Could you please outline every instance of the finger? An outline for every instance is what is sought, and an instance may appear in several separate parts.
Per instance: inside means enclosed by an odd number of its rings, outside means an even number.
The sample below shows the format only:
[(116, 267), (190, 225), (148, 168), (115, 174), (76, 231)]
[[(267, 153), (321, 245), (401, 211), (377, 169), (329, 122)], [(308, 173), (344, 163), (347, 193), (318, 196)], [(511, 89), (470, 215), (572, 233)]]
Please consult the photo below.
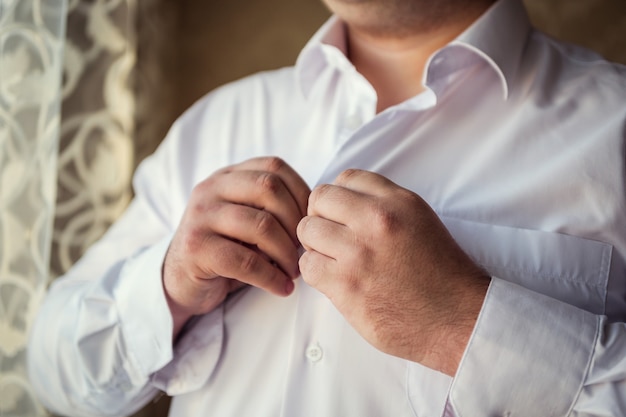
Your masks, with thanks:
[(379, 174), (369, 171), (354, 169), (347, 169), (338, 175), (333, 183), (335, 185), (347, 188), (364, 194), (373, 195), (384, 195), (401, 187), (385, 177)]
[(232, 170), (248, 170), (269, 172), (276, 175), (281, 179), (296, 202), (302, 216), (306, 215), (306, 211), (310, 192), (310, 188), (307, 184), (294, 169), (283, 160), (276, 157), (261, 157), (254, 158), (232, 166)]
[(304, 248), (308, 251), (315, 251), (333, 259), (337, 259), (348, 250), (354, 240), (352, 232), (349, 228), (342, 224), (316, 216), (307, 216), (302, 219), (297, 228), (298, 237)]
[(210, 185), (217, 192), (217, 196), (222, 200), (252, 207), (269, 212), (274, 215), (283, 227), (290, 235), (293, 241), (297, 246), (297, 239), (295, 232), (298, 223), (302, 217), (301, 210), (298, 203), (290, 192), (285, 184), (279, 176), (265, 171), (232, 171), (222, 175), (220, 179)]
[(206, 251), (206, 263), (215, 274), (228, 278), (234, 279), (265, 290), (274, 294), (284, 296), (290, 294), (293, 289), (293, 282), (277, 266), (273, 265), (261, 255), (253, 250), (245, 247), (219, 235), (209, 235), (207, 245), (211, 249)]
[(356, 222), (369, 217), (369, 211), (375, 204), (375, 200), (372, 196), (340, 186), (327, 184), (322, 184), (314, 189), (311, 193), (309, 200), (308, 215), (321, 217), (348, 226)]
[(260, 251), (269, 257), (272, 261), (276, 262), (285, 274), (293, 278), (299, 276), (298, 263), (298, 251), (293, 239), (276, 218), (270, 212), (241, 205), (223, 203), (207, 217), (207, 225), (214, 232), (251, 245), (256, 245)]
[(298, 242), (295, 232), (296, 228), (302, 216), (298, 204), (280, 178), (273, 174), (262, 171), (231, 171), (207, 182), (206, 187), (211, 187), (212, 192), (215, 192), (218, 199), (236, 204), (243, 205), (266, 211), (272, 214), (287, 232), (296, 246)]
[(333, 277), (337, 261), (318, 252), (309, 250), (303, 253), (299, 260), (299, 264), (303, 280), (309, 285), (328, 295), (327, 287), (329, 286), (328, 281), (332, 281), (331, 277)]

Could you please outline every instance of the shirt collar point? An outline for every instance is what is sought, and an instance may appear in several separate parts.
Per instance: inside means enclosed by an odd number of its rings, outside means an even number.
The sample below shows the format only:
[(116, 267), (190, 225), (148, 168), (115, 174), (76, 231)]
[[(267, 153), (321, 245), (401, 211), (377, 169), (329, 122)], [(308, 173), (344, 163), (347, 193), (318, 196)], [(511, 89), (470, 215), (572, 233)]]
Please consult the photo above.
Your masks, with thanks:
[(504, 100), (508, 99), (510, 91), (510, 86), (514, 78), (528, 37), (532, 29), (529, 17), (522, 0), (499, 0), (454, 41), (450, 45), (460, 45), (475, 53), (488, 63), (497, 74), (501, 82)]
[(295, 66), (296, 75), (296, 79), (301, 91), (305, 98), (308, 98), (315, 83), (321, 73), (329, 64), (329, 49), (337, 49), (340, 53), (345, 51), (346, 47), (344, 23), (336, 16), (332, 15), (313, 36), (305, 46), (297, 58)]

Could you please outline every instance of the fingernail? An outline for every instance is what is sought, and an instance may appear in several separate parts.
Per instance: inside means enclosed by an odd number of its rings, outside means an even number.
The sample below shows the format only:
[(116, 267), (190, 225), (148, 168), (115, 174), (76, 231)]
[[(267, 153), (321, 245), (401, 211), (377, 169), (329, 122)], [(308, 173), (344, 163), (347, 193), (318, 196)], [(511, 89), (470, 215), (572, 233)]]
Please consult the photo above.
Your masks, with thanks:
[(285, 288), (285, 293), (286, 295), (290, 295), (294, 289), (294, 284), (292, 280), (288, 280), (286, 283)]

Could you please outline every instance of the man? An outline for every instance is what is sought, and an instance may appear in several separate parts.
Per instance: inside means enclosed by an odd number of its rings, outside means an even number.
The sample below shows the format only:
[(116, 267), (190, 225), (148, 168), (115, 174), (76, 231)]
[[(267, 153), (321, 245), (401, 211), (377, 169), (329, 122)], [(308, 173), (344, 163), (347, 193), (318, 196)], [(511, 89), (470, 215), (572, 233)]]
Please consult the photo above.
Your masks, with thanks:
[(174, 397), (171, 416), (601, 416), (626, 414), (626, 371), (626, 207), (625, 188), (626, 71), (581, 49), (560, 44), (531, 29), (520, 0), (429, 1), (411, 0), (326, 0), (334, 16), (305, 47), (294, 68), (260, 74), (223, 87), (196, 104), (174, 126), (159, 150), (139, 168), (135, 181), (137, 196), (126, 214), (50, 292), (34, 330), (29, 353), (31, 377), (45, 404), (59, 412), (84, 416), (130, 414), (162, 389)]

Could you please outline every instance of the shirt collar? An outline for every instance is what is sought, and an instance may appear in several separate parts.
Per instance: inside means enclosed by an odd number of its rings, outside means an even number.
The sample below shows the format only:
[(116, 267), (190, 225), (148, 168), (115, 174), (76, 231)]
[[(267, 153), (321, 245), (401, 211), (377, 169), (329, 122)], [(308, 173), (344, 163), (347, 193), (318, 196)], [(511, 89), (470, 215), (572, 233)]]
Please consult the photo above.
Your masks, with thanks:
[[(432, 71), (438, 63), (437, 57), (441, 57), (452, 50), (460, 48), (485, 61), (496, 73), (501, 82), (504, 99), (508, 97), (531, 26), (527, 13), (521, 0), (499, 0), (459, 36), (449, 44), (432, 55), (426, 65), (424, 73), (424, 85), (429, 86), (435, 82), (443, 71)], [(347, 52), (345, 25), (336, 16), (332, 16), (316, 33), (301, 52), (296, 63), (296, 72), (301, 89), (305, 96), (308, 96), (319, 75), (328, 66), (334, 66), (343, 71), (355, 69), (346, 57)], [(443, 72), (448, 74), (467, 62), (463, 59), (454, 59), (449, 65), (453, 65)]]
[(474, 52), (483, 59), (494, 69), (501, 81), (505, 100), (507, 97), (521, 60), (522, 55), (531, 27), (528, 15), (521, 0), (500, 0), (495, 4), (454, 41), (449, 45), (458, 45)]
[(295, 67), (298, 80), (303, 94), (307, 97), (321, 72), (328, 66), (333, 64), (343, 67), (353, 66), (346, 57), (347, 49), (346, 29), (344, 24), (337, 16), (333, 15), (326, 22), (314, 35), (305, 46), (298, 57)]

